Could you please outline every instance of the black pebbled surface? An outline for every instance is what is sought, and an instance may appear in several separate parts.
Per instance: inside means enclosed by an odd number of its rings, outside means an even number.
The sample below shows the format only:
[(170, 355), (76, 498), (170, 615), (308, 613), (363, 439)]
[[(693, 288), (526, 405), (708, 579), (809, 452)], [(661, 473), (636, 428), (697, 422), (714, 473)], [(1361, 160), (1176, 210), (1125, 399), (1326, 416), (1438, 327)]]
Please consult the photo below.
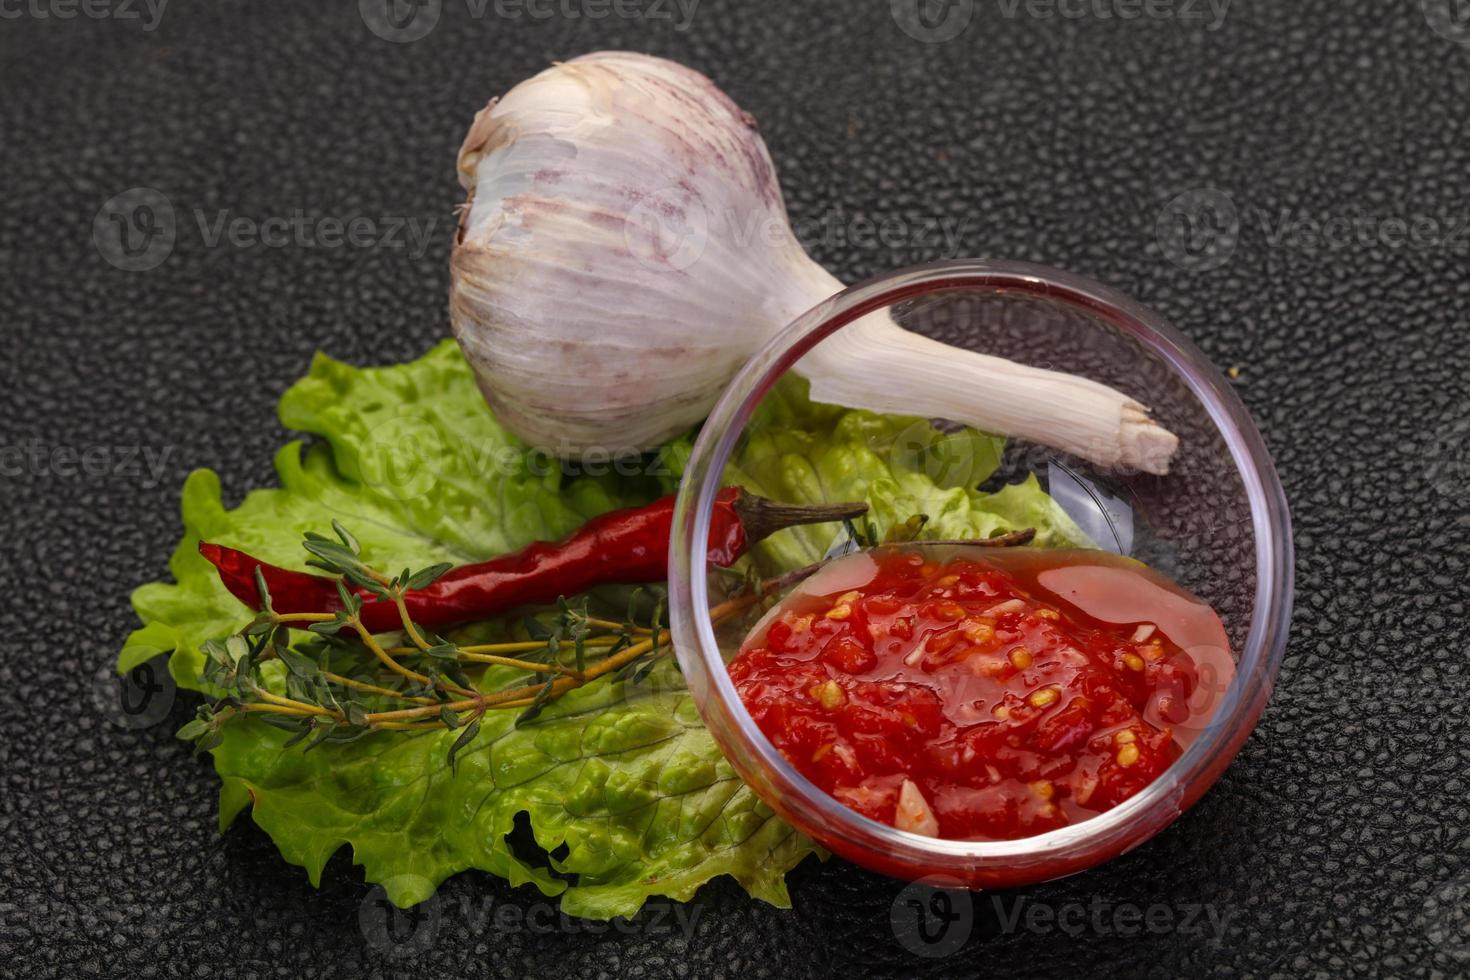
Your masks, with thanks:
[[(1470, 515), (1470, 199), (1470, 31), (1454, 24), (1451, 0), (1236, 1), (1217, 30), (1168, 18), (1035, 17), (1050, 7), (977, 0), (966, 31), (947, 43), (920, 43), (899, 30), (886, 3), (698, 2), (688, 31), (667, 20), (471, 17), (463, 0), (445, 0), (438, 27), (417, 43), (388, 43), (369, 33), (356, 4), (171, 3), (152, 32), (147, 7), (88, 6), (140, 18), (59, 18), (66, 0), (0, 7), (1, 266), (0, 524), (0, 768), (0, 973), (38, 977), (263, 975), (748, 976), (864, 975), (1447, 976), (1470, 973), (1470, 642), (1465, 587)], [(214, 833), (216, 779), (171, 736), (193, 699), (150, 728), (118, 727), (93, 702), (94, 679), (133, 624), (127, 591), (162, 574), (178, 532), (177, 487), (192, 466), (217, 467), (232, 498), (270, 477), (269, 458), (284, 439), (273, 404), (318, 347), (355, 362), (407, 359), (442, 336), (457, 147), (466, 123), (487, 98), (555, 59), (606, 46), (669, 54), (708, 72), (762, 122), (796, 218), (964, 218), (954, 252), (1045, 261), (1101, 279), (1161, 311), (1227, 368), (1266, 433), (1295, 510), (1300, 588), (1293, 636), (1274, 700), (1235, 765), (1191, 813), (1142, 849), (1093, 872), (1018, 894), (978, 897), (958, 925), (969, 941), (950, 956), (914, 957), (888, 924), (899, 885), (837, 862), (804, 865), (790, 877), (796, 912), (771, 910), (719, 881), (674, 915), (601, 934), (547, 917), (540, 896), (473, 873), (446, 884), (433, 947), (393, 957), (376, 948), (370, 893), (341, 853), (316, 892), (247, 819), (222, 838)], [(315, 215), (407, 216), (437, 222), (426, 248), (206, 247), (193, 214), (288, 215), (296, 207)], [(93, 247), (93, 217), (106, 199), (137, 185), (162, 191), (180, 217), (175, 251), (152, 272), (119, 271)], [(1212, 187), (1236, 209), (1239, 243), (1202, 257), (1160, 246), (1156, 219), (1176, 194)], [(829, 237), (812, 245), (817, 256), (849, 280), (947, 252), (908, 237), (890, 247)], [(1442, 239), (1394, 246), (1373, 234), (1323, 245), (1282, 219), (1434, 219)], [(1154, 932), (1118, 936), (1111, 916), (1156, 905)], [(1069, 930), (1028, 928), (1030, 906), (1068, 916)], [(153, 452), (158, 475), (123, 465), (132, 445)], [(94, 448), (80, 472), (54, 452)]]

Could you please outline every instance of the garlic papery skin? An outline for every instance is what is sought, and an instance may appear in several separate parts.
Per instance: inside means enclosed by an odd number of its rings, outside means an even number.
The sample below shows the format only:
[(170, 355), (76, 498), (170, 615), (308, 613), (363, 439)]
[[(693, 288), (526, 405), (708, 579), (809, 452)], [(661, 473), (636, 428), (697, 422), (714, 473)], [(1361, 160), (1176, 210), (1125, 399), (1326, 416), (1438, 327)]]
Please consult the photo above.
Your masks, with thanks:
[[(784, 326), (844, 287), (807, 256), (791, 229), (772, 162), (753, 120), (702, 74), (669, 61), (629, 52), (601, 52), (558, 64), (520, 84), (478, 114), (459, 154), (458, 171), (469, 198), (463, 210), (451, 270), (450, 320), (482, 391), (503, 424), (529, 442), (561, 456), (617, 455), (650, 449), (701, 420), (741, 365)], [(1072, 452), (1101, 465), (1164, 473), (1178, 440), (1149, 418), (1145, 406), (1102, 384), (944, 345), (904, 330), (882, 312), (840, 329), (794, 366), (812, 382), (812, 398), (849, 407), (950, 420)]]

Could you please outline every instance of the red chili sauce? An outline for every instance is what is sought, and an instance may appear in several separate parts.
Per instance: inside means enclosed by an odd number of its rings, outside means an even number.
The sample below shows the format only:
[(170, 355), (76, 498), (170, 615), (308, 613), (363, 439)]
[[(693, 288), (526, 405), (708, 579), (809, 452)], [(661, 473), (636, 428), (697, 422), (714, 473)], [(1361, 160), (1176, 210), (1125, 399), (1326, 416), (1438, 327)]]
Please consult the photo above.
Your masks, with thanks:
[(1203, 727), (1234, 674), (1224, 629), (1212, 609), (1136, 562), (1101, 552), (909, 546), (838, 559), (794, 591), (752, 631), (728, 671), (757, 725), (792, 764), (823, 790), (869, 818), (907, 830), (950, 839), (1017, 839), (1068, 825), (1116, 806), (1158, 778)]

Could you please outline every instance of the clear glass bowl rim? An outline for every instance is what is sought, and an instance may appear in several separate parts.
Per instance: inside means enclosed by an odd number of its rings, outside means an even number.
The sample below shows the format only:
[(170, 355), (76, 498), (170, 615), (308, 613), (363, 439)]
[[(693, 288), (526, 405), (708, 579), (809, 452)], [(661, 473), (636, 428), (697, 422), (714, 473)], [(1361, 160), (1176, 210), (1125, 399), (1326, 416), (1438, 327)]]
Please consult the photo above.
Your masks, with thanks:
[[(1284, 492), (1259, 431), (1231, 386), (1195, 345), (1156, 314), (1114, 290), (1080, 276), (1039, 265), (1009, 261), (962, 259), (917, 266), (881, 275), (848, 288), (813, 307), (768, 342), (727, 385), (696, 440), (677, 496), (669, 559), (670, 614), (676, 654), (700, 712), (725, 754), (748, 784), (768, 780), (777, 798), (761, 793), (768, 804), (800, 826), (821, 829), (818, 839), (839, 851), (870, 854), (889, 866), (967, 870), (1074, 863), (1089, 852), (1124, 851), (1166, 826), (1215, 781), (1254, 727), (1274, 682), (1286, 644), (1293, 597), (1293, 554), (1290, 520)], [(1249, 502), (1255, 546), (1256, 582), (1254, 606), (1236, 677), (1207, 730), (1159, 779), (1123, 804), (1078, 824), (1014, 841), (943, 840), (902, 831), (863, 817), (814, 785), (785, 760), (754, 723), (731, 683), (709, 618), (706, 546), (713, 505), (725, 465), (756, 406), (775, 382), (815, 344), (864, 315), (925, 294), (956, 288), (1013, 291), (1071, 305), (1094, 315), (1164, 360), (1195, 395), (1220, 431), (1236, 465)]]

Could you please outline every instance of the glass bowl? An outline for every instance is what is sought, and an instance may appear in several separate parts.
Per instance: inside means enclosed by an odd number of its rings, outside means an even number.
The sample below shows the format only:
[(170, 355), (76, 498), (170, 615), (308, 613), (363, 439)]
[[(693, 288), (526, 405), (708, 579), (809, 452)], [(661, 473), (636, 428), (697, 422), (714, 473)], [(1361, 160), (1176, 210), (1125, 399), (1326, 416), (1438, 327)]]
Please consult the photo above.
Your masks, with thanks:
[[(1096, 282), (1048, 268), (1012, 262), (961, 260), (906, 269), (853, 286), (814, 307), (767, 344), (728, 385), (698, 436), (678, 495), (670, 553), (670, 614), (678, 660), (703, 719), (737, 772), (774, 811), (829, 850), (866, 867), (901, 878), (940, 880), (976, 888), (1017, 886), (1071, 874), (1134, 848), (1172, 822), (1216, 781), (1253, 728), (1269, 695), (1285, 647), (1292, 600), (1292, 543), (1285, 497), (1258, 430), (1226, 381), (1193, 344), (1154, 313)], [(1114, 808), (1059, 829), (1011, 841), (941, 839), (903, 831), (864, 817), (814, 785), (783, 757), (754, 723), (725, 668), (744, 634), (713, 623), (707, 610), (730, 590), (730, 574), (709, 564), (706, 551), (714, 497), (727, 484), (728, 464), (751, 440), (750, 422), (767, 398), (778, 398), (783, 379), (818, 342), (877, 310), (886, 312), (904, 327), (960, 347), (1090, 378), (1136, 396), (1181, 440), (1167, 476), (1102, 469), (1075, 457), (1012, 438), (999, 461), (967, 458), (964, 447), (982, 444), (953, 439), (946, 458), (922, 444), (906, 462), (947, 486), (984, 476), (989, 490), (1033, 473), (1077, 526), (1102, 549), (1141, 559), (1214, 607), (1227, 631), (1234, 668), (1213, 694), (1214, 710), (1198, 724), (1179, 757), (1156, 780)], [(834, 553), (852, 542), (848, 530), (828, 524), (812, 533), (827, 534)], [(954, 432), (957, 427), (935, 420), (936, 432)], [(883, 453), (910, 452), (885, 444)]]

